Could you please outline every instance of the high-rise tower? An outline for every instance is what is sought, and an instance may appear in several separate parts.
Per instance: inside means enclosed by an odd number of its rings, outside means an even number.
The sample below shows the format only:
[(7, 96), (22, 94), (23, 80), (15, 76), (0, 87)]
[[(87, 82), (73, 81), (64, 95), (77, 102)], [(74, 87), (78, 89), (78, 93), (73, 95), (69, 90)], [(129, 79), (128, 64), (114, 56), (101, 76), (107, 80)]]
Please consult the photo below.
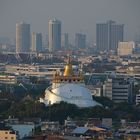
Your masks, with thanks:
[(29, 52), (30, 50), (30, 24), (27, 24), (23, 22), (19, 23), (17, 23), (16, 26), (16, 52), (18, 53), (25, 52)]
[(63, 35), (62, 33), (61, 40), (61, 47), (66, 50), (69, 49), (69, 38), (68, 33), (64, 33)]
[(107, 23), (103, 23), (99, 24), (96, 25), (96, 42), (98, 51), (104, 51), (115, 50), (115, 51), (117, 50), (118, 42), (122, 42), (123, 41), (124, 25), (122, 24), (116, 24), (116, 22), (112, 21), (107, 21)]
[(85, 49), (86, 47), (86, 35), (85, 34), (77, 33), (75, 35), (75, 47), (78, 49)]
[(32, 47), (31, 48), (32, 52), (41, 52), (42, 50), (42, 34), (41, 33), (37, 33), (33, 32), (32, 35)]
[(61, 48), (61, 22), (59, 20), (55, 19), (51, 20), (49, 20), (49, 51), (51, 52), (55, 50), (60, 50)]

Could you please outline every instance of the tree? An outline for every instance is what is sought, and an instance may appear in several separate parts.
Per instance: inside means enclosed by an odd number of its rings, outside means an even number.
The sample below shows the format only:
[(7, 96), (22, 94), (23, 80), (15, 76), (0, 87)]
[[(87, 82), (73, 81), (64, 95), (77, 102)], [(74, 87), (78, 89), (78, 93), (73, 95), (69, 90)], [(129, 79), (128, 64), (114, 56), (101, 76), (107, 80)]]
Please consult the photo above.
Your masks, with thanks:
[(102, 104), (104, 108), (105, 107), (113, 108), (114, 103), (113, 102), (113, 101), (106, 97), (101, 97), (93, 96), (93, 99)]

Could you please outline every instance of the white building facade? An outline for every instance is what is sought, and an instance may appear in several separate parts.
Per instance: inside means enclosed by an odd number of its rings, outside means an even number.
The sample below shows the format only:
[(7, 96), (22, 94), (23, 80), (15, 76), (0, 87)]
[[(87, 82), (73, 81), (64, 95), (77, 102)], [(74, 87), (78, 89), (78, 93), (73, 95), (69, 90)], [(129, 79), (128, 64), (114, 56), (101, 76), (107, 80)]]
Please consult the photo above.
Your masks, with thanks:
[(133, 49), (135, 48), (135, 44), (132, 40), (131, 42), (119, 42), (118, 45), (118, 54), (119, 56), (123, 56), (132, 55), (133, 53)]

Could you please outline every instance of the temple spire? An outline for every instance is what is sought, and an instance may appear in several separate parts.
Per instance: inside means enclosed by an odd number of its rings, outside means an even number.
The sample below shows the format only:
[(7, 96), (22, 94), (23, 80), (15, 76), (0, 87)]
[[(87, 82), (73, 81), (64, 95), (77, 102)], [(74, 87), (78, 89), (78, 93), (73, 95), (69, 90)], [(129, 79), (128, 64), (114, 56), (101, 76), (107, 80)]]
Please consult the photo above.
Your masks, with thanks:
[(64, 76), (69, 77), (69, 76), (73, 76), (73, 71), (71, 62), (71, 58), (72, 57), (68, 56), (68, 61), (64, 71)]

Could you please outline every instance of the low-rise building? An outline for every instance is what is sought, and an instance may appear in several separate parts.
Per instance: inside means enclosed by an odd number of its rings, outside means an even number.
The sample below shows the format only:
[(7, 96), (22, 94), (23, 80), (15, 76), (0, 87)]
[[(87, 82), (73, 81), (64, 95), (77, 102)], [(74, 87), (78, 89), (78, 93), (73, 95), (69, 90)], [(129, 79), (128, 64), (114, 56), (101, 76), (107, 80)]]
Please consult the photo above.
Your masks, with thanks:
[(58, 121), (56, 122), (42, 122), (41, 129), (43, 131), (48, 131), (55, 132), (59, 131), (59, 122)]
[(18, 136), (17, 138), (17, 135), (15, 131), (7, 130), (0, 130), (0, 140), (17, 140)]
[(90, 90), (92, 95), (94, 96), (98, 96), (98, 97), (102, 96), (102, 86), (100, 85), (86, 85), (86, 87)]
[(136, 97), (136, 105), (140, 104), (140, 94), (137, 94)]
[(102, 118), (102, 126), (111, 128), (112, 126), (112, 118)]
[(64, 123), (65, 127), (76, 127), (76, 123), (69, 117), (68, 116)]
[(133, 50), (135, 46), (135, 44), (132, 40), (131, 42), (119, 42), (118, 45), (118, 55), (121, 56), (132, 55), (133, 54)]
[(31, 124), (12, 124), (8, 126), (12, 127), (13, 130), (18, 131), (19, 137), (21, 139), (25, 136), (32, 136), (34, 132), (35, 126), (32, 122)]
[(118, 78), (114, 78), (108, 79), (105, 83), (103, 87), (103, 96), (107, 97), (117, 103), (122, 102), (127, 102), (131, 103), (133, 99), (132, 93), (132, 89), (133, 83), (128, 80), (127, 78), (120, 77)]
[(15, 76), (5, 75), (0, 75), (0, 83), (13, 84), (15, 84), (17, 81)]

